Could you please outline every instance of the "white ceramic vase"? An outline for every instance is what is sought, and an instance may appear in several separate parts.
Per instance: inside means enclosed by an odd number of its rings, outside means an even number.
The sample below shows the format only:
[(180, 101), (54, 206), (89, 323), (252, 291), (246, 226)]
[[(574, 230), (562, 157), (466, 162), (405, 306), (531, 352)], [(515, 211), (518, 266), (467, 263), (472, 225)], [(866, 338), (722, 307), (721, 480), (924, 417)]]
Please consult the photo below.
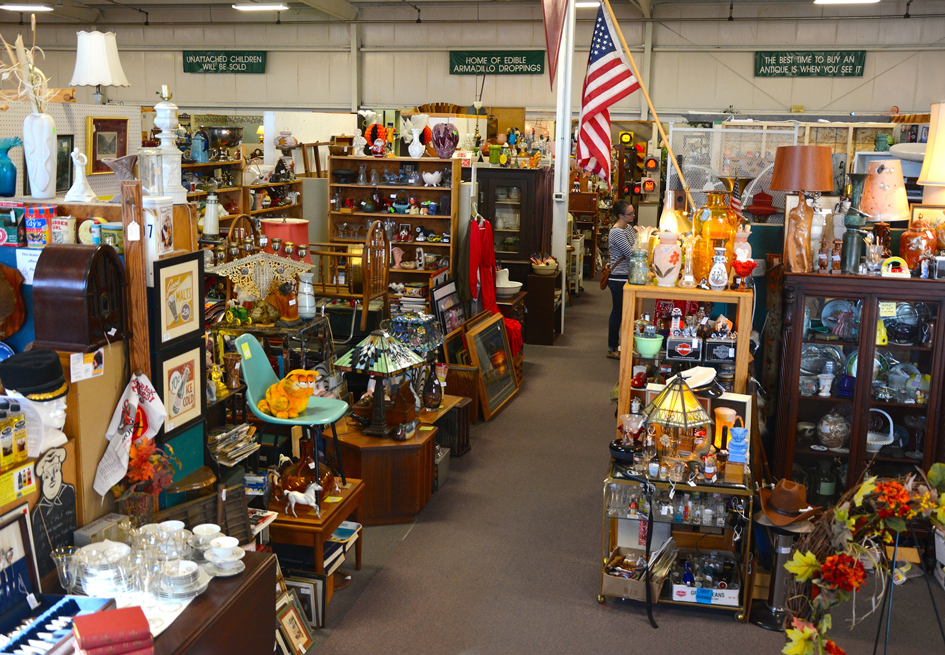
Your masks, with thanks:
[(44, 199), (55, 198), (56, 178), (56, 136), (54, 119), (48, 114), (33, 112), (25, 118), (23, 129), (24, 155), (27, 163), (31, 194), (33, 198)]
[(681, 271), (681, 249), (678, 243), (678, 234), (674, 232), (659, 232), (659, 242), (654, 249), (652, 261), (652, 269), (656, 278), (657, 286), (666, 287), (674, 287)]
[(415, 159), (421, 158), (424, 152), (424, 147), (420, 140), (419, 133), (420, 135), (420, 129), (412, 129), (412, 140), (408, 147), (408, 151), (411, 157)]
[(310, 319), (315, 317), (317, 312), (313, 286), (313, 280), (314, 274), (310, 272), (306, 273), (299, 273), (299, 283), (297, 295), (299, 317), (305, 319)]

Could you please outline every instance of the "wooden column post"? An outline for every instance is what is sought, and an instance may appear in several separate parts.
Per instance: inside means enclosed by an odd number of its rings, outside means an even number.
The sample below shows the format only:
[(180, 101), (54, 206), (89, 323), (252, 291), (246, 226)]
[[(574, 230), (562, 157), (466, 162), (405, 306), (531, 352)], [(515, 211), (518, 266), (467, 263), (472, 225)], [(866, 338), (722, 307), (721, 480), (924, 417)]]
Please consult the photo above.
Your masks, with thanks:
[[(122, 219), (124, 227), (124, 258), (131, 332), (131, 338), (129, 344), (129, 356), (130, 370), (134, 372), (139, 370), (151, 379), (147, 293), (147, 278), (144, 233), (144, 221), (142, 211), (142, 186), (140, 181), (121, 181), (121, 191)], [(137, 231), (137, 240), (132, 241), (128, 236)]]

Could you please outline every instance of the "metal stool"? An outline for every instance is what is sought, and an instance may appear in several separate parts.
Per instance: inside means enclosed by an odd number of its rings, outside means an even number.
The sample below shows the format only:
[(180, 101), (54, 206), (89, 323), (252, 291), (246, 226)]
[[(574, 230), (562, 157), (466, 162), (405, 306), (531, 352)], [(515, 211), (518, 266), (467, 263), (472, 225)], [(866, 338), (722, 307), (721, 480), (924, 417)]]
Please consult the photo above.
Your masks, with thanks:
[(800, 521), (786, 526), (776, 526), (760, 511), (753, 516), (754, 521), (767, 528), (773, 534), (774, 560), (768, 598), (767, 600), (759, 599), (752, 602), (749, 622), (768, 630), (784, 632), (783, 624), (788, 611), (786, 605), (788, 591), (789, 573), (783, 566), (790, 560), (795, 535), (812, 531), (814, 527), (809, 520)]

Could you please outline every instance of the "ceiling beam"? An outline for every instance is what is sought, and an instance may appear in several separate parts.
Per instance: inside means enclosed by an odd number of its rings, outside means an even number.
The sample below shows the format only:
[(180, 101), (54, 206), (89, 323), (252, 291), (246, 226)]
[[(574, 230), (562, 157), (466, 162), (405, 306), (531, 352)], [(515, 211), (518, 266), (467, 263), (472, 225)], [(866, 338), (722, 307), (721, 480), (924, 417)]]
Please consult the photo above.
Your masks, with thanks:
[(331, 16), (344, 20), (355, 20), (358, 15), (358, 9), (346, 0), (301, 0), (302, 3), (325, 13)]
[(83, 23), (88, 23), (90, 24), (98, 22), (102, 17), (102, 13), (98, 9), (75, 3), (60, 2), (54, 6), (53, 15), (70, 19)]
[(636, 4), (640, 9), (642, 13), (644, 18), (648, 19), (652, 18), (652, 0), (633, 0), (634, 4)]

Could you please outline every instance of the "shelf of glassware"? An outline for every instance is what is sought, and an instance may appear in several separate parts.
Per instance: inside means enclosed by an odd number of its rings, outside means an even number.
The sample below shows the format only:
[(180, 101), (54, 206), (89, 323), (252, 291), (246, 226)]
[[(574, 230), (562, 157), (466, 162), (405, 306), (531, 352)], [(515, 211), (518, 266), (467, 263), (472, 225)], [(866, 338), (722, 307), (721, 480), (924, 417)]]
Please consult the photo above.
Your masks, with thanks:
[[(653, 523), (669, 523), (677, 547), (731, 552), (737, 564), (741, 587), (739, 606), (702, 605), (698, 606), (737, 612), (738, 621), (747, 621), (747, 608), (752, 599), (750, 593), (752, 581), (748, 565), (750, 558), (750, 518), (753, 514), (753, 483), (749, 472), (745, 484), (711, 483), (698, 483), (691, 486), (632, 473), (619, 464), (613, 462), (604, 481), (602, 523), (601, 590), (609, 558), (618, 546), (619, 523), (626, 521), (647, 521), (648, 512), (653, 512)], [(693, 603), (675, 601), (671, 594), (672, 587), (664, 582), (657, 602), (693, 607)], [(737, 512), (747, 519), (746, 526), (738, 531), (739, 536), (736, 540), (736, 530), (729, 526), (729, 519)], [(656, 491), (653, 499), (645, 499), (642, 493), (644, 483)], [(717, 507), (725, 497), (724, 508), (725, 514), (720, 526)], [(710, 507), (712, 519), (706, 524), (705, 507)], [(685, 518), (676, 521), (676, 516), (681, 510)], [(650, 550), (655, 550), (661, 545), (653, 543)], [(710, 498), (710, 503), (704, 503), (705, 494)], [(599, 595), (598, 602), (604, 602), (604, 595)], [(700, 521), (694, 520), (698, 512)], [(644, 551), (648, 560), (650, 553)]]
[[(865, 469), (876, 475), (897, 476), (920, 467), (924, 470), (940, 458), (941, 441), (932, 427), (940, 421), (942, 372), (944, 364), (942, 336), (936, 326), (941, 313), (942, 283), (928, 280), (806, 274), (789, 274), (784, 281), (785, 321), (782, 339), (784, 344), (775, 449), (776, 467), (783, 476), (808, 485), (812, 504), (830, 506)], [(874, 361), (871, 367), (857, 366), (860, 357)]]

